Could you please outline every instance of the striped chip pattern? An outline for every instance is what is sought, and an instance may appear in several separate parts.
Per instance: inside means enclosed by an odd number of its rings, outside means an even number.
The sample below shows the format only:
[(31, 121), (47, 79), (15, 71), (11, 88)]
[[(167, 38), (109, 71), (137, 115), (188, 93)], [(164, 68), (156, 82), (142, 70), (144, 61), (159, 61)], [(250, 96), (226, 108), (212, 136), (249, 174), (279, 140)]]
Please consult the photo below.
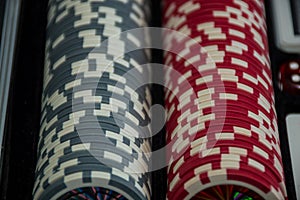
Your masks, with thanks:
[(123, 32), (132, 29), (147, 26), (149, 19), (149, 1), (142, 0), (49, 0), (43, 91), (41, 125), (38, 147), (38, 157), (33, 195), (34, 199), (42, 200), (59, 199), (151, 199), (150, 177), (148, 173), (149, 155), (151, 148), (151, 140), (147, 138), (151, 130), (149, 126), (151, 99), (149, 86), (138, 87), (144, 80), (149, 79), (151, 71), (141, 65), (149, 62), (150, 56), (146, 50), (126, 52), (131, 49), (138, 49), (150, 41), (146, 33), (134, 34), (127, 32), (119, 36)]
[[(286, 199), (286, 193), (281, 156), (276, 114), (274, 104), (274, 96), (268, 50), (267, 33), (263, 0), (164, 0), (163, 26), (184, 34), (186, 38), (177, 37), (172, 34), (164, 34), (164, 47), (169, 50), (164, 56), (164, 62), (168, 69), (165, 74), (165, 80), (167, 87), (171, 89), (166, 91), (165, 102), (167, 113), (167, 143), (172, 145), (168, 150), (167, 155), (169, 163), (168, 170), (168, 184), (167, 199)], [(175, 70), (182, 76), (176, 76)]]

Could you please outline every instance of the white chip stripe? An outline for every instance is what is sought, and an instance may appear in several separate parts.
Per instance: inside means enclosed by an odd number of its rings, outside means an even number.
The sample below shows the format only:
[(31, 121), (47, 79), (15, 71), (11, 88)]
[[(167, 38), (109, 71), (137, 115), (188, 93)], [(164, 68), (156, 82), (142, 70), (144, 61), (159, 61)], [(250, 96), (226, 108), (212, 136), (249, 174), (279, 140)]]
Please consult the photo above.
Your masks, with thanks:
[(237, 83), (237, 88), (245, 91), (251, 94), (254, 94), (254, 92), (253, 88), (250, 87), (242, 83)]
[(56, 61), (53, 65), (53, 69), (55, 70), (56, 69), (63, 63), (66, 61), (66, 56), (65, 55), (63, 56)]
[[(68, 15), (68, 10), (64, 10), (55, 20), (55, 23), (58, 23), (62, 21), (62, 19)], [(54, 9), (53, 12), (54, 14)]]
[(260, 148), (256, 146), (253, 146), (253, 152), (258, 154), (267, 160), (269, 160), (269, 154), (264, 151)]
[(224, 93), (220, 93), (219, 96), (220, 99), (233, 100), (238, 100), (238, 96), (236, 94)]
[[(200, 147), (197, 152), (197, 148), (195, 148), (196, 150), (195, 152), (193, 148), (193, 153), (191, 150), (191, 156), (196, 156), (194, 155), (199, 154), (200, 157), (202, 158), (202, 157), (204, 158), (210, 156), (216, 155), (220, 155), (221, 153), (220, 148), (218, 147), (210, 148), (208, 149), (204, 148), (204, 150), (202, 144)], [(202, 150), (201, 153), (200, 152), (200, 150)]]
[(181, 6), (178, 10), (179, 12), (187, 14), (191, 13), (197, 10), (201, 7), (200, 3), (196, 3), (190, 2), (189, 1), (187, 2)]
[(263, 165), (256, 161), (250, 158), (248, 158), (248, 164), (253, 167), (254, 167), (262, 172), (265, 172), (265, 167)]
[(241, 38), (242, 39), (246, 39), (246, 34), (237, 30), (233, 29), (229, 29), (229, 35), (235, 36)]
[(65, 36), (66, 35), (62, 34), (53, 42), (52, 47), (52, 49), (56, 48), (56, 46), (62, 42), (65, 38)]
[(215, 23), (213, 22), (204, 22), (206, 23), (201, 23), (197, 25), (197, 30), (199, 31), (204, 30), (208, 28), (212, 28), (215, 27)]

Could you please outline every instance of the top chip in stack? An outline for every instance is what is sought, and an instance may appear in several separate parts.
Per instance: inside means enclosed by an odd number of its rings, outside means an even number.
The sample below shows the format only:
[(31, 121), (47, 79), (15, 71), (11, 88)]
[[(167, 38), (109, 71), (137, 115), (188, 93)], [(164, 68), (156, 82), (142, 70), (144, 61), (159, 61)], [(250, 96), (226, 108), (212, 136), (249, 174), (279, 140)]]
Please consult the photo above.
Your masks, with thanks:
[(165, 78), (167, 89), (165, 99), (165, 103), (167, 111), (167, 141), (170, 145), (167, 154), (169, 163), (168, 170), (168, 199), (255, 199), (282, 200), (286, 198), (286, 193), (277, 124), (277, 119), (274, 106), (274, 97), (268, 49), (264, 4), (263, 0), (164, 0), (164, 13), (163, 23), (165, 28), (172, 29), (164, 33), (165, 49), (169, 51), (165, 53), (164, 62), (167, 67)]
[(151, 141), (148, 137), (151, 131), (149, 127), (151, 99), (149, 86), (140, 84), (147, 82), (151, 72), (141, 65), (149, 62), (150, 54), (144, 50), (140, 50), (148, 41), (146, 32), (130, 30), (147, 26), (149, 19), (149, 1), (143, 0), (49, 0), (43, 91), (41, 125), (38, 147), (38, 157), (33, 197), (39, 200), (62, 199), (150, 199), (151, 194), (150, 181), (148, 171), (151, 147)]

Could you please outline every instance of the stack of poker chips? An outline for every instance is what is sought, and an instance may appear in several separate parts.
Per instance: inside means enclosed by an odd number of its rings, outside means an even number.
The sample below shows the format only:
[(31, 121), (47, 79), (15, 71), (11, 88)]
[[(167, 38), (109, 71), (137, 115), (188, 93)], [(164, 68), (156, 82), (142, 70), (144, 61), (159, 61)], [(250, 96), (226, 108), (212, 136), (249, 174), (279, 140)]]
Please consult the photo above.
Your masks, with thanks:
[(165, 103), (167, 111), (166, 138), (171, 147), (167, 153), (169, 163), (168, 170), (168, 184), (167, 199), (266, 199), (273, 200), (286, 198), (286, 193), (275, 109), (268, 49), (264, 4), (263, 0), (164, 0), (163, 26), (178, 32), (178, 34), (164, 33), (165, 50), (164, 63), (168, 68), (165, 75), (166, 87), (170, 90), (166, 90)]
[(50, 0), (48, 7), (48, 17), (42, 107), (41, 126), (38, 147), (38, 157), (33, 197), (39, 200), (62, 199), (151, 199), (150, 177), (148, 171), (149, 153), (151, 149), (151, 141), (148, 137), (151, 131), (149, 127), (151, 99), (149, 86), (140, 84), (151, 76), (150, 71), (141, 65), (149, 62), (149, 53), (143, 50), (133, 51), (142, 47), (148, 42), (147, 34), (142, 31), (133, 33), (128, 30), (146, 26), (149, 19), (149, 1), (142, 0)]

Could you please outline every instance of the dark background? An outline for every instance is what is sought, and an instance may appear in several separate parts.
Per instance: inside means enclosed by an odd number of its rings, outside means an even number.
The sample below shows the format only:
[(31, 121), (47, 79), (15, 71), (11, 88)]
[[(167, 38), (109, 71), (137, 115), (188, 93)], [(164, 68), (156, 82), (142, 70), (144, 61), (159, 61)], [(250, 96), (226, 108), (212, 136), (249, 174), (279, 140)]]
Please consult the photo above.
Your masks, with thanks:
[[(4, 154), (3, 176), (0, 187), (1, 199), (10, 200), (21, 199), (26, 200), (32, 199), (31, 195), (34, 179), (34, 172), (36, 160), (36, 143), (39, 130), (40, 104), (44, 58), (45, 32), (46, 22), (47, 4), (47, 0), (23, 0), (14, 66), (12, 77), (7, 120)], [(270, 7), (271, 0), (266, 0), (267, 22), (268, 22), (270, 53), (272, 64), (275, 91), (276, 95), (276, 107), (278, 112), (279, 126), (283, 160), (285, 165), (285, 173), (289, 199), (296, 199), (291, 167), (288, 143), (286, 136), (285, 116), (289, 113), (296, 112), (300, 112), (300, 95), (293, 96), (281, 93), (278, 89), (276, 82), (280, 65), (287, 60), (294, 58), (299, 58), (299, 55), (289, 55), (279, 51), (274, 44), (274, 32), (273, 32)], [(166, 170), (163, 169), (152, 173), (153, 200), (165, 199), (166, 187)], [(160, 0), (152, 0), (152, 19), (151, 26), (161, 27), (161, 17)], [(154, 103), (163, 104), (163, 87), (154, 84), (152, 91)], [(153, 150), (159, 149), (165, 145), (164, 136), (166, 131), (162, 130), (160, 133), (155, 135), (153, 139)], [(157, 63), (162, 63), (162, 50), (152, 50), (153, 59), (152, 62)], [(0, 19), (3, 19), (3, 14), (4, 0), (0, 0)], [(0, 20), (0, 27), (2, 27), (2, 20)]]

